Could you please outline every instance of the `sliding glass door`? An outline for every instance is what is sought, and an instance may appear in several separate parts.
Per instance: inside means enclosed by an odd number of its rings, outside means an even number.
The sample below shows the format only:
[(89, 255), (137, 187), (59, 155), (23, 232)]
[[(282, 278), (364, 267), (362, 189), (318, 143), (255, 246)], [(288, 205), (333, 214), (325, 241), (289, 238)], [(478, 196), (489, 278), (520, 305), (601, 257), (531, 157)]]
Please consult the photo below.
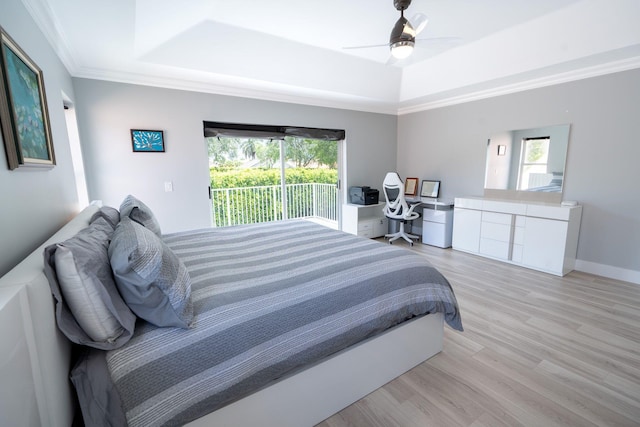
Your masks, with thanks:
[(339, 189), (337, 185), (339, 174), (339, 163), (338, 158), (341, 142), (290, 136), (285, 136), (280, 139), (263, 138), (214, 136), (206, 138), (208, 147), (211, 182), (212, 223), (215, 227), (271, 221), (295, 218), (310, 218), (337, 228), (339, 213)]

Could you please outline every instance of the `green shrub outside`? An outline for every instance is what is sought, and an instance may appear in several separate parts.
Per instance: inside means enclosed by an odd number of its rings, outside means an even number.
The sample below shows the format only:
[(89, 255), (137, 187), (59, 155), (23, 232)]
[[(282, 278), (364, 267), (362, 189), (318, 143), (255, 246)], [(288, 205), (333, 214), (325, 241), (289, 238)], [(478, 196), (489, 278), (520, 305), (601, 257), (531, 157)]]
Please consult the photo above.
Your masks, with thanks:
[[(231, 169), (225, 168), (211, 168), (210, 171), (212, 189), (235, 188), (259, 186), (280, 185), (280, 170), (272, 168), (268, 169), (264, 168)], [(310, 183), (314, 183), (333, 184), (337, 182), (338, 174), (336, 169), (312, 168), (287, 168), (285, 171), (285, 177), (287, 184)]]

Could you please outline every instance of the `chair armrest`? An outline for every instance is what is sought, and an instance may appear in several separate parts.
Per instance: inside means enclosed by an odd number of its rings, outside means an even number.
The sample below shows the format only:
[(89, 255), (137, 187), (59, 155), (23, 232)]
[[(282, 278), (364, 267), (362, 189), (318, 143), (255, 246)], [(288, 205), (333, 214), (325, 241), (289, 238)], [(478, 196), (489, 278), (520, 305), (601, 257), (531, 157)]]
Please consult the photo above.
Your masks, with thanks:
[(410, 208), (406, 214), (407, 216), (412, 214), (415, 208), (422, 204), (421, 203), (418, 203), (410, 205)]

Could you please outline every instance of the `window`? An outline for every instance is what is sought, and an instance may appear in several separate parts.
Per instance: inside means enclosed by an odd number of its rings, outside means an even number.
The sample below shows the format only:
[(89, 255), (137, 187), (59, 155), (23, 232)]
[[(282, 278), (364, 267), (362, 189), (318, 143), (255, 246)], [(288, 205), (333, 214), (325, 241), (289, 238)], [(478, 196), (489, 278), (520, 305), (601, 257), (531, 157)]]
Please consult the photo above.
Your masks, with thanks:
[(291, 218), (313, 218), (337, 226), (338, 191), (336, 184), (338, 177), (338, 142), (294, 137), (286, 137), (281, 140), (270, 140), (249, 138), (208, 137), (212, 201), (214, 226), (221, 226), (270, 221)]
[(522, 140), (522, 150), (518, 187), (519, 190), (525, 190), (543, 185), (545, 184), (544, 180), (547, 174), (548, 168), (547, 166), (549, 154), (549, 147), (550, 137), (542, 137), (540, 138), (530, 138)]
[(345, 131), (317, 129), (205, 122), (205, 136), (208, 146), (211, 183), (212, 215), (214, 226), (234, 225), (294, 218), (310, 218), (334, 228), (338, 227), (340, 191), (338, 187), (340, 143)]
[(72, 104), (63, 93), (64, 102), (63, 103), (67, 130), (69, 137), (69, 143), (77, 193), (79, 206), (81, 209), (89, 205), (89, 200), (87, 187), (81, 146), (77, 123), (76, 112)]

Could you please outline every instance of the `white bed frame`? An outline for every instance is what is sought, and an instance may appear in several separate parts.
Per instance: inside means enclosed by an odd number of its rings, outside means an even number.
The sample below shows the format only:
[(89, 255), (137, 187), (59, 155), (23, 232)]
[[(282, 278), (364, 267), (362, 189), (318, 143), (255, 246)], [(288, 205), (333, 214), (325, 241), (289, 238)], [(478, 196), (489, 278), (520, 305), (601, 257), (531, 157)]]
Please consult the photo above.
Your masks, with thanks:
[[(10, 272), (0, 279), (0, 358), (0, 425), (70, 427), (75, 412), (72, 386), (68, 378), (70, 366), (70, 342), (57, 330), (50, 288), (43, 271), (43, 248), (49, 244), (65, 240), (87, 226), (89, 218), (99, 208), (89, 206)], [(347, 349), (295, 374), (282, 379), (252, 394), (191, 423), (189, 427), (251, 425), (287, 427), (312, 426), (322, 421), (441, 351), (443, 339), (443, 315), (438, 313), (413, 320)]]

